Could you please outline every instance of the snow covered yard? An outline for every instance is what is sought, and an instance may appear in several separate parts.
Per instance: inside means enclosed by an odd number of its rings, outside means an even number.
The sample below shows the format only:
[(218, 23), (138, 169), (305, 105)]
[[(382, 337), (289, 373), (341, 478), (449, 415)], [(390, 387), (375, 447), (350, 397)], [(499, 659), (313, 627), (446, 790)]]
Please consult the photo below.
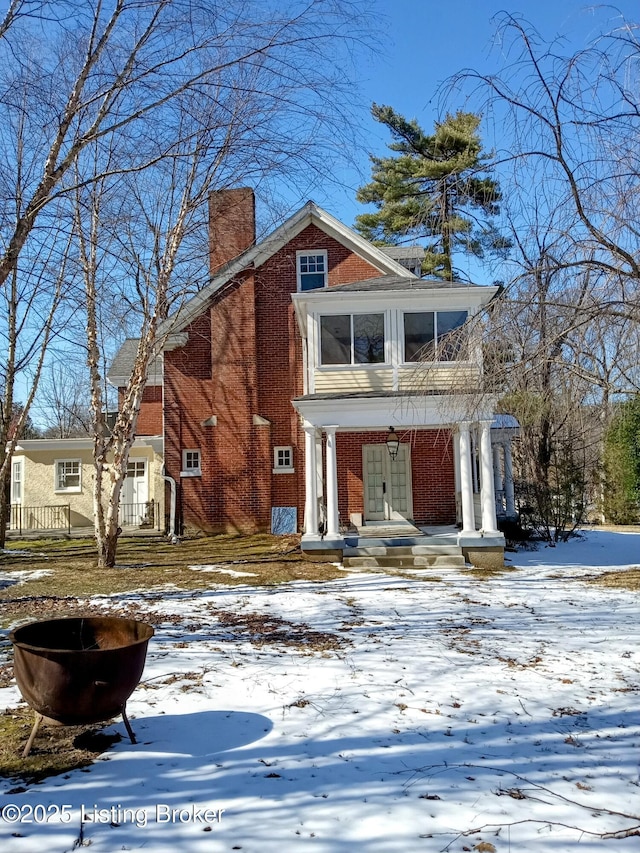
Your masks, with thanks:
[[(139, 743), (131, 746), (126, 736), (92, 766), (30, 786), (0, 779), (0, 837), (4, 849), (27, 853), (71, 851), (82, 844), (99, 853), (121, 850), (270, 853), (286, 851), (459, 851), (561, 853), (565, 851), (636, 851), (638, 837), (604, 840), (600, 835), (640, 825), (640, 593), (587, 582), (600, 572), (640, 564), (640, 535), (591, 531), (583, 539), (555, 548), (511, 555), (515, 570), (487, 579), (450, 571), (437, 580), (362, 573), (323, 583), (298, 582), (276, 587), (220, 586), (203, 593), (173, 591), (122, 595), (99, 599), (105, 606), (158, 621), (142, 681), (127, 706)], [(16, 687), (0, 690), (0, 708), (15, 706), (20, 698)], [(125, 732), (120, 720), (109, 729)]]

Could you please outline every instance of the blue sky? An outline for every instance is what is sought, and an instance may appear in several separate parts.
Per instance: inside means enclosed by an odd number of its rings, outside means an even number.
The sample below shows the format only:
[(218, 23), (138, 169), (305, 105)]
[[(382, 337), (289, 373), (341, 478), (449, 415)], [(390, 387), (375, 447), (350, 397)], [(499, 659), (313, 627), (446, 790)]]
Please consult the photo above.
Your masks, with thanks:
[[(578, 0), (518, 0), (512, 3), (495, 0), (374, 0), (380, 23), (381, 48), (375, 58), (363, 57), (359, 70), (362, 104), (369, 106), (373, 102), (390, 105), (408, 118), (415, 118), (428, 131), (439, 116), (438, 85), (465, 67), (484, 72), (499, 69), (503, 58), (496, 37), (496, 17), (504, 11), (533, 25), (546, 42), (561, 36), (568, 55), (585, 46), (602, 32), (612, 30), (621, 22), (621, 15), (630, 21), (640, 21), (640, 0), (622, 0), (614, 5), (582, 2)], [(364, 134), (368, 147), (357, 159), (359, 169), (351, 169), (340, 175), (343, 187), (331, 186), (324, 197), (316, 193), (315, 200), (350, 226), (357, 215), (366, 209), (355, 200), (355, 190), (370, 177), (368, 153), (385, 155), (389, 134), (365, 113), (362, 118)], [(450, 101), (448, 108), (453, 111), (466, 105)], [(485, 136), (486, 148), (493, 147), (493, 141)]]

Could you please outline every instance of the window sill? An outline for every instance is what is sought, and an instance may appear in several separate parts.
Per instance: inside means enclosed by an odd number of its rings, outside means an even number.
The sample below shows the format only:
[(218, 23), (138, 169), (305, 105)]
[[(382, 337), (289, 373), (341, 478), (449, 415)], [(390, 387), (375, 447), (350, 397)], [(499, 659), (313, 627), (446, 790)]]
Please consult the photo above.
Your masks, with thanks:
[(351, 371), (361, 369), (369, 370), (374, 369), (390, 369), (394, 366), (388, 362), (375, 362), (371, 363), (338, 364), (319, 364), (315, 367), (320, 371), (333, 371), (338, 370)]
[(202, 476), (201, 470), (191, 470), (189, 471), (180, 471), (180, 478), (193, 478)]
[(401, 362), (399, 367), (408, 368), (415, 368), (419, 366), (441, 366), (445, 367), (450, 366), (478, 366), (478, 363), (468, 359), (452, 360), (428, 359), (408, 362)]
[(82, 493), (82, 487), (72, 487), (74, 488), (60, 489), (54, 489), (54, 494), (77, 494)]
[(282, 467), (278, 468), (273, 468), (272, 471), (273, 474), (291, 474), (295, 473), (295, 468), (291, 467)]

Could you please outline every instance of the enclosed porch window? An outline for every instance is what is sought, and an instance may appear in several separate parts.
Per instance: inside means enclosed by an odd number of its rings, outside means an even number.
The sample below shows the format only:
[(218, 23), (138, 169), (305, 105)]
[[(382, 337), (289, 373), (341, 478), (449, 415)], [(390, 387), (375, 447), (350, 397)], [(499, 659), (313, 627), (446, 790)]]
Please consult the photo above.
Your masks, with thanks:
[(375, 314), (331, 315), (320, 317), (320, 364), (325, 365), (373, 364), (385, 362), (385, 340), (384, 313)]
[(443, 361), (451, 361), (464, 356), (464, 345), (466, 336), (462, 330), (468, 316), (466, 311), (440, 311), (436, 312), (413, 312), (404, 314), (404, 362), (416, 362), (432, 360)]

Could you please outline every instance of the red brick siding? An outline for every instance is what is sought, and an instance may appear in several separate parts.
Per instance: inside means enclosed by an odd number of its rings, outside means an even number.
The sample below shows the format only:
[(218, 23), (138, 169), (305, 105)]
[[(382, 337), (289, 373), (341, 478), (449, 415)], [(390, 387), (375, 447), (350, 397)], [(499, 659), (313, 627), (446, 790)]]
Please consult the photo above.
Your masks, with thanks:
[[(296, 251), (327, 249), (328, 258), (329, 286), (380, 276), (380, 272), (312, 224), (302, 231), (283, 248), (264, 263), (256, 273), (256, 325), (257, 347), (258, 413), (271, 421), (271, 466), (267, 474), (272, 477), (272, 502), (274, 506), (298, 506), (298, 525), (302, 527), (304, 511), (304, 434), (299, 423), (299, 418), (290, 401), (303, 393), (303, 356), (301, 339), (291, 297), (297, 290)], [(277, 446), (293, 446), (295, 473), (271, 475), (273, 449)]]
[[(136, 427), (136, 435), (144, 436), (161, 435), (163, 430), (162, 401), (163, 398), (161, 386), (147, 386), (144, 390)], [(120, 388), (119, 390), (119, 406), (122, 402)]]
[[(243, 281), (237, 282), (216, 299), (208, 312), (200, 316), (188, 329), (187, 346), (166, 354), (165, 367), (166, 406), (165, 415), (167, 441), (166, 462), (168, 472), (180, 483), (182, 516), (185, 524), (208, 530), (232, 530), (249, 531), (268, 526), (267, 515), (270, 504), (269, 479), (265, 479), (265, 428), (253, 425), (255, 410), (255, 330), (253, 317), (254, 289), (253, 276), (247, 275)], [(181, 450), (201, 449), (202, 477), (180, 478)], [(202, 422), (215, 414), (218, 420), (216, 426), (201, 426)]]
[[(165, 398), (166, 464), (168, 473), (180, 483), (182, 498), (182, 516), (185, 523), (207, 530), (234, 529), (240, 530), (269, 529), (271, 506), (297, 506), (298, 524), (302, 525), (304, 509), (304, 434), (290, 399), (303, 393), (301, 340), (290, 296), (297, 289), (296, 254), (298, 250), (327, 249), (330, 286), (379, 276), (381, 272), (315, 227), (310, 225), (252, 274), (222, 292), (207, 311), (190, 326), (187, 346), (165, 354)], [(202, 451), (202, 477), (180, 479), (181, 450), (194, 448)], [(272, 474), (274, 446), (292, 446), (296, 474)], [(214, 413), (217, 417), (217, 427), (203, 427), (199, 424)], [(253, 414), (268, 419), (270, 426), (253, 425)]]
[[(434, 430), (398, 431), (402, 442), (410, 445), (413, 499), (413, 516), (417, 522), (429, 524), (452, 524), (456, 522), (455, 487), (451, 430)], [(378, 433), (336, 433), (338, 469), (339, 512), (343, 520), (348, 521), (351, 513), (363, 513), (363, 468), (362, 445), (367, 444), (385, 443), (387, 435), (386, 431)]]
[(209, 234), (210, 272), (213, 276), (220, 267), (243, 252), (255, 242), (255, 202), (253, 190), (245, 188), (212, 192), (209, 197)]

